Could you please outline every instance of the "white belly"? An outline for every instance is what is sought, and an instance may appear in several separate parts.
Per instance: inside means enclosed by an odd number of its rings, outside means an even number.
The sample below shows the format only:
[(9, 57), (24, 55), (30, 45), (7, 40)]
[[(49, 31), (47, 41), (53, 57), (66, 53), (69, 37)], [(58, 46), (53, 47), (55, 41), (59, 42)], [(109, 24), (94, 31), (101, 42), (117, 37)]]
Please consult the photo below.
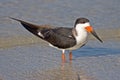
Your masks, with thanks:
[[(76, 42), (77, 42), (76, 45), (72, 47), (67, 49), (67, 50), (74, 50), (77, 49), (81, 47), (85, 44), (87, 43), (88, 35), (87, 32), (83, 31), (83, 32), (81, 31), (78, 35), (78, 36), (75, 37), (76, 38)], [(79, 35), (79, 34), (81, 34)], [(82, 32), (82, 33), (81, 32)]]

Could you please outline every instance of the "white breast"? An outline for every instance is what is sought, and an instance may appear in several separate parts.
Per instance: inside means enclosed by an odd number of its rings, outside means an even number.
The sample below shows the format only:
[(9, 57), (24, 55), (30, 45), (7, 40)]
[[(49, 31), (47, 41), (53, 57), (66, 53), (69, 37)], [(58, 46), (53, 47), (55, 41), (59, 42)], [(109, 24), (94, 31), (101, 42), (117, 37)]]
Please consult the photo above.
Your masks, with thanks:
[[(84, 26), (81, 26), (81, 24), (77, 24), (79, 25), (76, 25), (75, 30), (76, 28), (77, 36), (75, 36), (76, 41), (76, 45), (70, 48), (67, 49), (69, 50), (74, 50), (79, 48), (85, 44), (86, 44), (88, 38), (88, 34), (87, 31), (86, 31)], [(87, 24), (89, 23), (85, 24), (85, 26), (90, 24)]]

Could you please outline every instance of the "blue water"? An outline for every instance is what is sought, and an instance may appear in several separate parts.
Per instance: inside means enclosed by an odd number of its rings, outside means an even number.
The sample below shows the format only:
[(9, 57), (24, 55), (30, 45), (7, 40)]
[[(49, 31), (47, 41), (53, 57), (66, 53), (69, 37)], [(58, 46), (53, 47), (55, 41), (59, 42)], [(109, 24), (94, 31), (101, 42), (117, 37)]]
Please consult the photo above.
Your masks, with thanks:
[(76, 57), (81, 57), (85, 56), (83, 57), (88, 56), (102, 56), (111, 55), (115, 55), (120, 54), (120, 49), (118, 49), (110, 48), (112, 49), (108, 48), (98, 48), (100, 47), (96, 48), (92, 48), (87, 46), (87, 47), (77, 50), (76, 54), (75, 52), (74, 55)]
[(119, 18), (120, 12), (120, 7), (119, 5), (120, 1), (118, 0), (106, 0), (102, 1), (98, 0), (91, 0), (93, 1), (87, 0), (74, 0), (76, 1), (70, 0), (35, 0), (37, 1), (29, 0), (25, 0), (27, 1), (21, 0), (0, 0), (0, 22), (2, 26), (0, 26), (1, 29), (5, 23), (7, 25), (4, 25), (4, 28), (8, 28), (11, 27), (15, 28), (17, 26), (8, 26), (14, 23), (9, 22), (9, 24), (6, 22), (11, 21), (5, 18), (7, 16), (11, 16), (16, 18), (20, 18), (21, 19), (26, 20), (40, 24), (50, 24), (60, 26), (73, 26), (75, 19), (79, 17), (85, 17), (89, 19), (94, 27), (98, 28), (99, 27), (106, 28), (115, 27), (119, 27), (120, 23), (119, 24), (120, 16)]
[[(89, 19), (94, 28), (103, 28), (107, 29), (112, 28), (119, 28), (120, 26), (120, 0), (103, 0), (105, 1), (97, 0), (0, 0), (0, 38), (4, 37), (4, 38), (13, 36), (22, 35), (30, 35), (30, 33), (25, 30), (20, 24), (15, 21), (9, 19), (8, 16), (9, 16), (32, 22), (38, 24), (51, 24), (55, 26), (63, 26), (72, 27), (74, 24), (76, 18), (81, 17), (85, 17)], [(24, 78), (24, 74), (28, 72), (28, 73), (35, 70), (41, 70), (55, 67), (60, 65), (61, 59), (61, 52), (55, 49), (40, 45), (41, 44), (34, 44), (32, 45), (18, 46), (6, 49), (0, 49), (0, 77), (2, 76), (4, 80), (23, 80)], [(88, 42), (88, 44), (80, 49), (73, 51), (73, 58), (74, 58), (73, 62), (74, 62), (79, 58), (83, 58), (90, 57), (94, 56), (95, 57), (113, 55), (115, 56), (120, 55), (120, 43), (118, 42), (110, 41), (106, 41), (102, 44), (96, 41), (90, 41), (92, 42)]]
[[(59, 67), (61, 63), (61, 51), (55, 49), (47, 46), (44, 46), (40, 44), (32, 44), (34, 45), (19, 46), (11, 48), (5, 49), (0, 49), (0, 74), (4, 79), (11, 80), (18, 80), (25, 79), (25, 76), (23, 75), (26, 75), (37, 70), (39, 70), (39, 71), (51, 69)], [(76, 66), (82, 63), (79, 62), (81, 61), (87, 61), (87, 58), (94, 57), (96, 58), (99, 57), (112, 56), (112, 55), (117, 57), (117, 55), (120, 56), (120, 43), (118, 42), (107, 42), (103, 44), (100, 43), (96, 41), (89, 41), (87, 45), (77, 50), (73, 51), (73, 63), (79, 63)], [(68, 54), (66, 50), (66, 57), (68, 57)], [(85, 64), (80, 65), (83, 66), (86, 68)], [(78, 61), (80, 60), (78, 59), (83, 59), (83, 60)], [(86, 58), (85, 60), (83, 58)], [(95, 64), (97, 64), (96, 62)], [(119, 57), (118, 58), (119, 60)]]

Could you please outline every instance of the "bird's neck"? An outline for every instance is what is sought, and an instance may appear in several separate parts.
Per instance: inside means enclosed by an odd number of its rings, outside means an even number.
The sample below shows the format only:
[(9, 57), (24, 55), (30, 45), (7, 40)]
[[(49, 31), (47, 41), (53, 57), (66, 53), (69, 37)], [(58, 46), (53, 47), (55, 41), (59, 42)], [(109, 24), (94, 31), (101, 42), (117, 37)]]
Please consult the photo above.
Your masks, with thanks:
[(75, 37), (77, 42), (77, 44), (86, 43), (87, 41), (88, 34), (86, 30), (82, 27), (78, 26), (77, 27), (76, 25), (75, 30), (77, 34)]

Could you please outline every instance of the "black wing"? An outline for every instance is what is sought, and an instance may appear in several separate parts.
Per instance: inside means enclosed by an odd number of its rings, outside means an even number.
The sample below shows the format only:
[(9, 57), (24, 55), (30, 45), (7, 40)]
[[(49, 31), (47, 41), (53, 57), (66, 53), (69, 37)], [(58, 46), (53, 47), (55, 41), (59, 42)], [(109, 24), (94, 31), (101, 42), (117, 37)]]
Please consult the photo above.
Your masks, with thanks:
[[(37, 36), (43, 39), (44, 40), (48, 41), (50, 43), (55, 46), (59, 48), (68, 48), (74, 46), (76, 43), (75, 39), (72, 33), (72, 28), (65, 28), (59, 27), (61, 28), (56, 28), (52, 26), (48, 25), (37, 25), (24, 21), (14, 18), (9, 17), (12, 19), (20, 22), (24, 27), (25, 28), (32, 33)], [(39, 31), (41, 34), (42, 35), (39, 35)]]
[(23, 26), (25, 28), (32, 33), (37, 36), (40, 37), (38, 34), (38, 31), (41, 30), (48, 29), (52, 29), (53, 27), (54, 26), (46, 25), (36, 25), (22, 20), (10, 17), (12, 19), (20, 22)]
[(73, 47), (76, 43), (76, 41), (72, 33), (72, 28), (67, 28), (59, 27), (61, 28), (50, 29), (42, 30), (41, 33), (44, 37), (44, 40), (48, 41), (50, 43), (55, 46), (59, 48), (68, 48)]

